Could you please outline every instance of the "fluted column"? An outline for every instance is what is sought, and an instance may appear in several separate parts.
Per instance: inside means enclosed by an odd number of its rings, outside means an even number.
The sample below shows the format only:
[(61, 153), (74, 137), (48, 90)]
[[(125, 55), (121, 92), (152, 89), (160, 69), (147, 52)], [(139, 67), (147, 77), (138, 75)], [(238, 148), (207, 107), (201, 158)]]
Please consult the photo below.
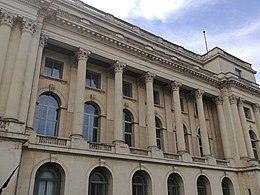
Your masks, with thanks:
[(0, 47), (1, 45), (0, 54), (0, 82), (1, 84), (3, 70), (4, 68), (6, 56), (8, 48), (11, 31), (12, 27), (13, 27), (14, 17), (14, 16), (6, 12), (5, 12), (1, 14), (0, 23)]
[(252, 149), (251, 140), (249, 134), (249, 127), (248, 129), (247, 124), (244, 111), (244, 100), (241, 98), (239, 98), (238, 105), (239, 114), (242, 127), (242, 129), (246, 145), (246, 147), (249, 159), (250, 158), (254, 158), (254, 154)]
[(260, 104), (254, 104), (253, 107), (253, 109), (255, 117), (257, 129), (257, 134), (259, 140), (260, 130), (260, 112), (259, 114), (260, 108)]
[(7, 101), (6, 111), (5, 114), (5, 118), (9, 118), (18, 119), (18, 113), (21, 100), (21, 98), (25, 76), (25, 73), (29, 51), (29, 50), (31, 43), (32, 35), (34, 31), (35, 26), (33, 21), (24, 19), (22, 23), (22, 33), (20, 42), (17, 55), (16, 60), (14, 67), (14, 72), (13, 74)]
[(176, 130), (177, 139), (178, 151), (180, 153), (186, 152), (187, 150), (185, 146), (185, 142), (184, 135), (183, 126), (182, 115), (181, 111), (180, 98), (179, 91), (182, 84), (178, 82), (175, 81), (171, 83), (171, 87), (173, 98), (173, 103), (175, 120)]
[(35, 109), (37, 100), (38, 84), (39, 84), (40, 70), (42, 59), (43, 50), (45, 45), (46, 45), (48, 37), (44, 35), (41, 35), (40, 39), (39, 46), (37, 54), (36, 64), (35, 66), (33, 82), (31, 96), (30, 100), (28, 116), (27, 121), (27, 127), (31, 129), (33, 129), (34, 118), (35, 114)]
[(114, 110), (114, 143), (118, 143), (119, 144), (124, 142), (123, 134), (122, 121), (123, 114), (122, 95), (123, 76), (123, 70), (126, 65), (123, 63), (117, 61), (114, 65), (115, 79), (115, 85)]
[(157, 147), (156, 139), (156, 135), (155, 118), (154, 104), (153, 89), (153, 79), (154, 79), (156, 75), (152, 73), (148, 72), (144, 75), (144, 76), (146, 84), (146, 99), (147, 105), (146, 104), (147, 117), (147, 124), (148, 142), (148, 148)]
[(82, 137), (83, 124), (84, 112), (84, 104), (85, 90), (86, 70), (88, 57), (90, 54), (90, 52), (84, 49), (80, 48), (79, 49), (77, 55), (78, 60), (78, 64), (76, 82), (76, 87), (74, 103), (73, 123), (72, 124), (72, 137)]
[(217, 106), (217, 110), (219, 122), (221, 136), (223, 147), (224, 155), (226, 159), (228, 159), (232, 158), (230, 145), (230, 141), (228, 136), (226, 123), (223, 108), (223, 101), (221, 97), (219, 97), (215, 99), (215, 101)]
[(199, 89), (195, 92), (195, 94), (196, 100), (198, 113), (199, 123), (201, 135), (202, 144), (203, 154), (205, 156), (209, 156), (210, 154), (210, 147), (209, 142), (207, 129), (206, 124), (204, 110), (203, 106), (203, 102), (202, 98), (204, 93), (205, 92)]
[(32, 90), (32, 84), (36, 66), (37, 54), (39, 47), (40, 38), (41, 34), (42, 24), (38, 24), (35, 29), (36, 29), (33, 37), (32, 40), (30, 48), (30, 53), (28, 57), (27, 65), (26, 70), (24, 82), (24, 87), (21, 98), (21, 102), (20, 107), (18, 119), (21, 121), (25, 122), (27, 118), (29, 107), (30, 98)]
[(247, 157), (247, 151), (245, 145), (245, 141), (241, 125), (238, 109), (237, 104), (237, 99), (238, 99), (235, 95), (231, 95), (229, 98), (231, 106), (232, 114), (234, 121), (234, 125), (236, 132), (236, 136), (238, 144), (239, 151), (241, 159)]

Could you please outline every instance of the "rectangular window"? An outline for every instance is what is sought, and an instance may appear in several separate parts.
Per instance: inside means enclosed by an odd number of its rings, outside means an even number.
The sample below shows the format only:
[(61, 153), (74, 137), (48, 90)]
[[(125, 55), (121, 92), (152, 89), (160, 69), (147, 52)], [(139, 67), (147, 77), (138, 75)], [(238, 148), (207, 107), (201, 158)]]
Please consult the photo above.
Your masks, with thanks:
[(180, 98), (180, 102), (181, 110), (183, 113), (185, 111), (184, 104), (184, 99), (182, 98)]
[(86, 86), (97, 89), (100, 89), (101, 88), (100, 81), (101, 83), (101, 78), (100, 74), (96, 73), (90, 72), (87, 71), (86, 78)]
[(236, 68), (235, 69), (235, 74), (239, 77), (241, 77), (241, 70), (240, 70)]
[(160, 105), (160, 102), (159, 91), (155, 91), (154, 89), (153, 93), (154, 97), (154, 104)]
[(132, 97), (132, 84), (131, 83), (123, 82), (123, 96), (130, 97)]
[(44, 71), (44, 75), (47, 76), (48, 76), (60, 79), (62, 78), (63, 64), (63, 62), (61, 62), (48, 58), (47, 57), (45, 64)]
[(249, 108), (245, 107), (244, 106), (244, 111), (246, 119), (252, 119), (252, 116)]
[(194, 106), (194, 115), (197, 116), (198, 116), (198, 114), (197, 103), (195, 101)]

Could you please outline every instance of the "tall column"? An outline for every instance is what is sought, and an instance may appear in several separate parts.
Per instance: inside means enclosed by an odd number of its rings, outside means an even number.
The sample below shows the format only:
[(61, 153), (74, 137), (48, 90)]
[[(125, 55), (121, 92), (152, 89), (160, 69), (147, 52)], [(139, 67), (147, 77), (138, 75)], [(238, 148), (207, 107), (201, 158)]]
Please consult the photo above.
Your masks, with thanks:
[(147, 124), (148, 142), (148, 148), (157, 148), (156, 137), (155, 117), (154, 105), (153, 88), (153, 79), (154, 79), (156, 75), (152, 73), (148, 72), (144, 75), (144, 76), (146, 84), (146, 98), (147, 106), (146, 104), (147, 118)]
[(33, 83), (32, 88), (31, 97), (29, 105), (29, 109), (27, 121), (27, 128), (32, 129), (33, 129), (34, 118), (35, 114), (35, 110), (37, 99), (38, 86), (40, 74), (40, 69), (42, 61), (42, 57), (44, 46), (46, 45), (48, 37), (44, 35), (41, 35), (37, 55), (36, 63), (34, 73)]
[(235, 95), (231, 95), (229, 98), (231, 106), (232, 114), (234, 121), (234, 126), (236, 130), (236, 136), (238, 144), (239, 151), (241, 159), (242, 158), (248, 157), (247, 152), (245, 145), (245, 141), (241, 125), (240, 120), (237, 104), (237, 99), (238, 99)]
[(24, 19), (22, 23), (22, 33), (20, 42), (17, 55), (16, 60), (14, 67), (14, 70), (10, 87), (10, 90), (8, 96), (6, 110), (5, 114), (5, 118), (9, 118), (16, 119), (18, 118), (18, 113), (21, 100), (21, 97), (23, 89), (23, 85), (25, 77), (25, 74), (29, 50), (31, 43), (32, 35), (34, 31), (34, 26), (35, 26), (33, 21)]
[(223, 108), (223, 101), (221, 97), (219, 97), (215, 99), (215, 100), (217, 107), (217, 111), (219, 122), (221, 136), (223, 148), (224, 154), (225, 159), (229, 159), (232, 158), (230, 144), (229, 136), (228, 136), (226, 123)]
[(257, 129), (257, 134), (259, 140), (260, 130), (260, 112), (259, 114), (260, 108), (260, 104), (254, 104), (253, 107), (253, 109), (255, 117)]
[(178, 151), (180, 153), (187, 152), (187, 150), (185, 146), (184, 132), (183, 127), (182, 115), (181, 110), (180, 99), (179, 90), (182, 84), (178, 82), (175, 81), (171, 83), (171, 87), (173, 98), (173, 103), (175, 120), (176, 130), (177, 139)]
[(0, 82), (1, 84), (3, 70), (4, 68), (6, 56), (8, 48), (9, 41), (12, 27), (13, 25), (14, 20), (14, 16), (6, 12), (5, 12), (1, 14), (0, 23), (0, 47), (1, 45), (0, 54)]
[(76, 86), (75, 96), (74, 103), (74, 110), (72, 128), (72, 137), (82, 137), (83, 124), (84, 112), (84, 105), (85, 89), (86, 71), (88, 56), (90, 55), (90, 51), (84, 50), (86, 49), (79, 48), (77, 55), (78, 61), (77, 75)]
[(254, 154), (252, 149), (251, 140), (249, 134), (249, 126), (248, 128), (247, 124), (244, 111), (244, 100), (241, 98), (239, 98), (238, 105), (239, 114), (242, 127), (242, 129), (246, 145), (246, 147), (249, 159), (250, 158), (254, 158)]
[(209, 142), (207, 129), (206, 124), (204, 110), (203, 106), (203, 102), (202, 98), (204, 93), (205, 92), (199, 89), (195, 92), (195, 94), (196, 100), (198, 113), (199, 123), (201, 135), (202, 145), (203, 155), (206, 156), (210, 156), (210, 147)]
[(20, 106), (18, 119), (21, 121), (26, 122), (27, 117), (28, 113), (29, 107), (30, 98), (32, 90), (32, 84), (35, 71), (38, 48), (39, 48), (39, 43), (41, 34), (42, 24), (38, 24), (35, 29), (37, 29), (36, 30), (32, 38), (32, 40), (30, 48), (30, 53), (28, 57), (27, 65), (26, 70), (24, 82), (24, 87), (21, 98), (21, 102)]
[(114, 65), (115, 79), (115, 90), (114, 95), (115, 93), (114, 102), (114, 143), (119, 144), (124, 142), (123, 133), (122, 122), (123, 112), (122, 97), (123, 70), (126, 65), (123, 63), (117, 61)]

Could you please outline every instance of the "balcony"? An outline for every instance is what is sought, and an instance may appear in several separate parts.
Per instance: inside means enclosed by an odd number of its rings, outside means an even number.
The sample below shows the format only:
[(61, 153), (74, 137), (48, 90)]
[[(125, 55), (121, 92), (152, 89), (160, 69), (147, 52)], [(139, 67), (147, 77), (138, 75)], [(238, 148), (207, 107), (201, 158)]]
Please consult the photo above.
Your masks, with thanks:
[(89, 143), (89, 149), (93, 150), (97, 150), (106, 151), (112, 152), (112, 150), (114, 146), (109, 144), (94, 143)]
[(148, 151), (144, 149), (132, 148), (128, 148), (130, 149), (130, 153), (133, 154), (141, 155), (148, 156)]
[(67, 147), (71, 144), (69, 144), (70, 140), (65, 138), (53, 137), (47, 136), (37, 135), (37, 144), (50, 145), (52, 145), (62, 147)]
[(180, 155), (179, 154), (169, 153), (164, 153), (164, 158), (176, 160), (180, 160)]
[(9, 122), (10, 121), (0, 119), (0, 130), (7, 131), (8, 130)]
[(197, 157), (193, 156), (192, 159), (193, 162), (198, 163), (206, 163), (206, 158), (202, 157)]

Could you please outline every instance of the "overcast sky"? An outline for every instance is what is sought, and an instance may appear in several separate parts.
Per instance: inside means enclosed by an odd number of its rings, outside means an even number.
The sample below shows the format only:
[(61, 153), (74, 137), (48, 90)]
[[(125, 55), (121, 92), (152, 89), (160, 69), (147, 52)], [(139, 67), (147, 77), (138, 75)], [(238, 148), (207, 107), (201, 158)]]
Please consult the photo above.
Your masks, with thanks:
[(83, 0), (84, 2), (101, 10), (109, 13), (117, 17), (127, 21), (163, 38), (199, 54), (205, 54), (205, 45), (202, 31), (205, 30), (206, 32), (209, 50), (217, 46), (237, 57), (252, 64), (253, 69), (257, 70), (257, 82), (260, 83), (260, 0), (161, 0), (157, 1), (153, 0)]

